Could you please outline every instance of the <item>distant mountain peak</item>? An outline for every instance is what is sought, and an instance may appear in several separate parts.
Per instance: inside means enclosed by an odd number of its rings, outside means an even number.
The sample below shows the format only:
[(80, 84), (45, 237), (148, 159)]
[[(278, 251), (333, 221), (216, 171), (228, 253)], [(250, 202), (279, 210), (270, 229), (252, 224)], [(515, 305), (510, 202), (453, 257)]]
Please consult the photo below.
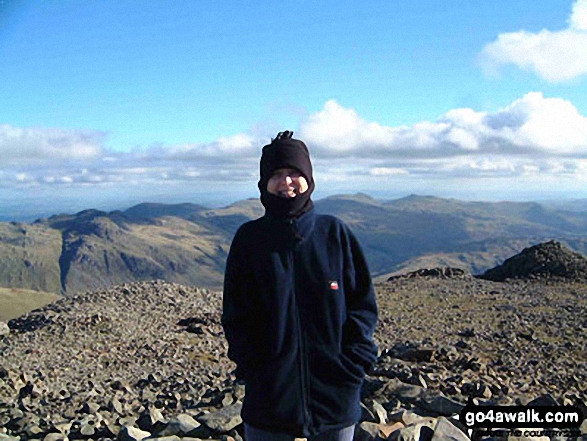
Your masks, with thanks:
[(518, 279), (559, 277), (560, 278), (582, 280), (587, 279), (587, 258), (581, 254), (573, 251), (566, 247), (558, 241), (552, 240), (552, 241), (541, 243), (525, 249), (518, 254), (504, 261), (504, 263), (487, 271), (479, 277), (485, 279), (495, 281), (503, 281), (507, 279)]
[(325, 200), (337, 200), (352, 201), (362, 203), (372, 204), (377, 205), (381, 205), (381, 202), (369, 195), (361, 192), (359, 192), (352, 194), (346, 194), (334, 195), (326, 197)]
[(134, 219), (151, 219), (159, 217), (168, 216), (187, 217), (195, 215), (207, 208), (203, 207), (203, 206), (191, 203), (185, 203), (171, 204), (161, 203), (145, 202), (131, 207), (123, 211), (123, 214), (128, 217)]
[(413, 193), (409, 195), (399, 199), (400, 200), (442, 200), (443, 198), (431, 195), (419, 195)]

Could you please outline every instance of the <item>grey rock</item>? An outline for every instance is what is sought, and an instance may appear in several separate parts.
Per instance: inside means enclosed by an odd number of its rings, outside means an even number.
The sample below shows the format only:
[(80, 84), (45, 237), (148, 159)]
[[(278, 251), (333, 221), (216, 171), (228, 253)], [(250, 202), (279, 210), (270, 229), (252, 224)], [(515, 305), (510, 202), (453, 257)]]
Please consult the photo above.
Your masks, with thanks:
[(354, 437), (354, 441), (375, 441), (378, 437), (379, 431), (379, 427), (377, 423), (369, 422), (363, 422), (355, 426)]
[(9, 413), (11, 418), (12, 419), (24, 418), (25, 414), (21, 409), (15, 408), (11, 408)]
[(373, 409), (378, 418), (378, 422), (381, 424), (387, 424), (388, 420), (387, 410), (378, 402), (375, 400), (373, 400)]
[(427, 389), (428, 387), (427, 383), (423, 375), (418, 374), (413, 376), (408, 379), (408, 383), (418, 386), (423, 387), (421, 388)]
[(118, 398), (115, 397), (111, 399), (109, 403), (109, 407), (108, 407), (110, 411), (118, 413), (120, 415), (124, 415), (124, 410), (122, 405), (118, 399)]
[(360, 420), (363, 421), (377, 422), (376, 418), (371, 410), (362, 402), (360, 402), (361, 412), (361, 416)]
[(121, 430), (121, 426), (110, 419), (105, 419), (103, 423), (103, 427), (113, 436), (117, 436)]
[(234, 441), (244, 441), (244, 440), (240, 434), (235, 428), (226, 435), (228, 437), (232, 437)]
[(221, 403), (223, 407), (229, 406), (235, 402), (233, 395), (230, 393), (225, 393)]
[(422, 400), (418, 402), (418, 405), (439, 415), (448, 416), (454, 415), (459, 413), (464, 407), (464, 405), (458, 402), (446, 397), (442, 396), (438, 396), (428, 400)]
[(435, 354), (435, 349), (419, 348), (412, 348), (414, 349), (409, 349), (404, 352), (397, 357), (401, 359), (406, 361), (421, 362), (430, 362)]
[(69, 439), (66, 434), (60, 433), (48, 433), (43, 439), (43, 441), (68, 441)]
[(530, 406), (559, 406), (559, 404), (555, 398), (550, 394), (546, 394), (538, 397), (530, 401), (527, 405)]
[(143, 431), (135, 427), (129, 426), (123, 426), (117, 436), (117, 440), (122, 441), (141, 441), (151, 436), (150, 432)]
[(30, 438), (39, 438), (44, 433), (43, 429), (41, 429), (39, 425), (35, 423), (29, 423), (24, 429), (24, 433)]
[(18, 436), (10, 436), (6, 434), (0, 433), (0, 441), (20, 441), (22, 437)]
[(131, 387), (127, 381), (119, 379), (115, 379), (110, 383), (110, 387), (115, 390), (120, 391), (131, 393), (133, 392)]
[(436, 424), (436, 420), (431, 419), (430, 420), (416, 424), (408, 426), (402, 429), (393, 432), (388, 438), (389, 441), (422, 441), (431, 440), (434, 434), (434, 428)]
[[(0, 429), (2, 429), (3, 427), (4, 429), (6, 425), (10, 423), (11, 419), (9, 415), (3, 414), (5, 415), (0, 415)], [(0, 430), (0, 433), (5, 433), (1, 431), (2, 430)]]
[(395, 413), (390, 416), (390, 421), (397, 422), (401, 422), (407, 426), (425, 423), (431, 427), (433, 427), (434, 422), (434, 418), (427, 416), (423, 416), (416, 413), (408, 410), (403, 409)]
[(237, 403), (230, 406), (225, 407), (218, 411), (203, 415), (197, 418), (199, 422), (205, 425), (216, 433), (224, 433), (228, 432), (237, 426), (242, 423), (241, 413), (242, 405), (241, 403)]
[(53, 422), (51, 426), (52, 426), (53, 430), (54, 430), (62, 434), (66, 434), (67, 433), (71, 430), (72, 424), (74, 422), (59, 421), (55, 421), (57, 422)]
[(91, 437), (95, 435), (96, 434), (96, 430), (99, 425), (100, 422), (96, 419), (92, 418), (84, 418), (80, 423), (79, 433), (84, 436), (87, 437)]
[(235, 384), (234, 391), (234, 396), (236, 400), (241, 400), (244, 398), (245, 394), (245, 386), (242, 382), (238, 382)]
[(138, 420), (138, 416), (127, 416), (125, 417), (121, 417), (118, 419), (118, 423), (120, 427), (126, 426), (131, 427), (136, 426), (136, 421)]
[(158, 432), (163, 429), (164, 425), (164, 418), (160, 410), (154, 407), (150, 407), (149, 409), (144, 411), (138, 419), (136, 423), (140, 429), (151, 432)]
[(479, 382), (469, 382), (462, 385), (461, 389), (461, 393), (465, 396), (483, 398), (489, 399), (492, 395), (491, 389), (484, 384)]
[(174, 435), (187, 436), (192, 436), (202, 424), (197, 421), (191, 416), (187, 414), (180, 414), (170, 419), (170, 420), (166, 426), (162, 431), (158, 433), (158, 436), (170, 436)]
[(434, 427), (434, 434), (431, 441), (469, 441), (469, 437), (453, 424), (450, 421), (450, 420), (444, 417), (439, 417), (435, 426)]
[(9, 335), (10, 333), (10, 329), (8, 325), (4, 322), (0, 321), (0, 338), (2, 338)]
[(181, 438), (176, 435), (172, 435), (170, 436), (158, 437), (146, 438), (150, 440), (152, 440), (151, 439), (159, 441), (183, 441), (189, 438)]
[(100, 405), (96, 403), (87, 401), (83, 404), (82, 408), (82, 412), (84, 413), (91, 414), (96, 413), (100, 409)]
[(382, 393), (387, 396), (397, 397), (400, 401), (405, 402), (414, 402), (423, 395), (425, 390), (423, 387), (406, 383), (396, 379), (392, 379), (387, 382), (383, 389)]

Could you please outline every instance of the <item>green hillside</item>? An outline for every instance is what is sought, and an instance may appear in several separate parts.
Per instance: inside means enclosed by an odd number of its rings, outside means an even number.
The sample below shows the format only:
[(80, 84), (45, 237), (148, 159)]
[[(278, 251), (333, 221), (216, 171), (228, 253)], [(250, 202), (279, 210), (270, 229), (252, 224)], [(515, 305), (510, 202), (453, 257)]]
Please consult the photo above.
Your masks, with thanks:
[(11, 319), (18, 317), (30, 311), (41, 307), (53, 302), (59, 298), (57, 294), (18, 288), (4, 288), (0, 287), (0, 321), (6, 322)]

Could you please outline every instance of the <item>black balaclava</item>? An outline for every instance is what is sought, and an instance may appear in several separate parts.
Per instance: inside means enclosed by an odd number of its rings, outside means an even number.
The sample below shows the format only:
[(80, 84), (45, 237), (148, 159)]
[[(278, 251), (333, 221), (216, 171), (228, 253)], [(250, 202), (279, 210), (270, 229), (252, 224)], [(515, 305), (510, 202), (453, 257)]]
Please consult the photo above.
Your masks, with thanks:
[[(313, 205), (311, 195), (314, 189), (314, 184), (311, 161), (307, 147), (303, 142), (292, 138), (293, 132), (286, 131), (279, 133), (271, 143), (263, 147), (260, 165), (260, 179), (258, 185), (261, 195), (261, 201), (268, 213), (276, 217), (295, 218), (312, 209)], [(267, 184), (274, 172), (281, 168), (296, 168), (307, 179), (308, 189), (303, 193), (299, 193), (293, 198), (288, 198), (272, 194), (267, 191)]]

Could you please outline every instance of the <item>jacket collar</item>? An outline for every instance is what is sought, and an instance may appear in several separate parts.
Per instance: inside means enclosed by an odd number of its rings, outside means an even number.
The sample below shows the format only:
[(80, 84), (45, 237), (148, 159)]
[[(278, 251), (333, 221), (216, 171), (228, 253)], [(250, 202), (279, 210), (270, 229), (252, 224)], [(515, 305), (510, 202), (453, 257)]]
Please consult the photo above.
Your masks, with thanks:
[(280, 217), (276, 217), (266, 212), (264, 218), (273, 225), (278, 228), (282, 228), (289, 232), (293, 238), (300, 241), (304, 241), (311, 233), (315, 225), (316, 215), (314, 209), (312, 209), (293, 219)]

